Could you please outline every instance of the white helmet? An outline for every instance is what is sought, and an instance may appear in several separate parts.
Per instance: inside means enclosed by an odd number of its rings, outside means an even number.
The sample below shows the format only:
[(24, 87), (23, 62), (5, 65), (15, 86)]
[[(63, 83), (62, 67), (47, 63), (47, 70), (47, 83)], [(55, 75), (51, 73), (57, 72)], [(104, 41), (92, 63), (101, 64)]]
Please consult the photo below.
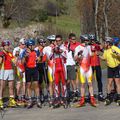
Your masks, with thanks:
[(25, 38), (21, 38), (19, 42), (19, 43), (24, 44), (25, 44)]
[(55, 41), (55, 37), (57, 37), (55, 35), (51, 35), (46, 38), (50, 41)]

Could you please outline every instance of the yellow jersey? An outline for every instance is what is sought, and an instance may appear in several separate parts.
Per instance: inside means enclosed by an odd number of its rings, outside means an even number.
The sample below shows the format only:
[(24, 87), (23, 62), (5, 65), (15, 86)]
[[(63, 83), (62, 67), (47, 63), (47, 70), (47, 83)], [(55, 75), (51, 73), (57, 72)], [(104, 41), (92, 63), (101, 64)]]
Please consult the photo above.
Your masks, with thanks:
[(120, 62), (120, 58), (117, 54), (113, 52), (113, 47), (110, 48), (105, 50), (103, 54), (103, 58), (106, 60), (108, 68), (109, 67), (114, 68), (118, 66), (119, 66)]

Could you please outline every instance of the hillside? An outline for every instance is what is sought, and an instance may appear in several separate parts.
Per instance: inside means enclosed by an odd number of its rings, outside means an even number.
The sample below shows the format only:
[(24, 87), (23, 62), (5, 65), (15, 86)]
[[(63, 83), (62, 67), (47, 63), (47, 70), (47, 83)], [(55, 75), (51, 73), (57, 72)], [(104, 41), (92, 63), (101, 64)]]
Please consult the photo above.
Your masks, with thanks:
[[(45, 27), (41, 27), (46, 29), (41, 30), (44, 31), (45, 35), (51, 34), (55, 34), (59, 33), (65, 35), (63, 36), (67, 36), (70, 32), (73, 32), (77, 34), (78, 37), (80, 33), (80, 25), (79, 14), (76, 6), (76, 2), (77, 0), (44, 0), (31, 0), (31, 4), (30, 1), (28, 5), (27, 3), (29, 2), (26, 0), (21, 0), (21, 2), (18, 0), (20, 4), (19, 5), (19, 6), (24, 4), (25, 5), (27, 4), (29, 8), (29, 6), (31, 6), (32, 3), (32, 9), (36, 10), (32, 13), (32, 17), (34, 18), (30, 19), (26, 20), (27, 17), (24, 17), (24, 14), (28, 15), (28, 19), (31, 14), (29, 15), (27, 14), (31, 11), (27, 11), (25, 10), (28, 10), (27, 6), (24, 11), (25, 11), (25, 12), (25, 14), (21, 8), (12, 15), (12, 20), (10, 20), (10, 26), (5, 29), (3, 29), (1, 28), (2, 31), (5, 31), (0, 34), (5, 33), (2, 35), (0, 35), (1, 36), (5, 36), (9, 37), (8, 31), (9, 31), (13, 30), (12, 34), (16, 33), (15, 31), (18, 29), (27, 27), (28, 26), (36, 26), (37, 24), (41, 24)], [(37, 10), (39, 16), (40, 13), (39, 10), (46, 11), (46, 7), (47, 2), (49, 2), (53, 4), (51, 5), (55, 5), (61, 9), (61, 13), (59, 15), (55, 16), (48, 15), (48, 19), (43, 22), (39, 21), (35, 21), (32, 19), (35, 19), (36, 16), (34, 16)], [(10, 9), (7, 14), (9, 14), (7, 15), (11, 14), (9, 13)], [(13, 4), (9, 2), (10, 5), (9, 6)], [(18, 12), (19, 14), (20, 17), (18, 17)], [(55, 8), (54, 8), (54, 9), (58, 10)], [(3, 35), (5, 34), (6, 32), (6, 35)], [(15, 36), (17, 36), (16, 34)], [(65, 2), (62, 2), (63, 1)], [(24, 3), (21, 3), (22, 2)], [(16, 6), (16, 3), (15, 4)], [(34, 27), (33, 28), (34, 30)], [(11, 38), (11, 35), (10, 36)]]

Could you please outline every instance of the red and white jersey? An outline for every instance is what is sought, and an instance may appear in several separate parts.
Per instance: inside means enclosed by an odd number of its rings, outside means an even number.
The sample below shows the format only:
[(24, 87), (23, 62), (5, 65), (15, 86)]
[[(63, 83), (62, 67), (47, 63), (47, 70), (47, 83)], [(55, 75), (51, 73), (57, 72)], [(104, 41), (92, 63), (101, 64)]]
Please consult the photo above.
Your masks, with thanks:
[(92, 48), (88, 45), (86, 46), (80, 45), (76, 47), (75, 50), (75, 56), (77, 56), (80, 51), (82, 51), (81, 56), (82, 59), (79, 61), (80, 67), (82, 67), (85, 71), (89, 70), (90, 65), (91, 67), (90, 60), (92, 54), (91, 49)]

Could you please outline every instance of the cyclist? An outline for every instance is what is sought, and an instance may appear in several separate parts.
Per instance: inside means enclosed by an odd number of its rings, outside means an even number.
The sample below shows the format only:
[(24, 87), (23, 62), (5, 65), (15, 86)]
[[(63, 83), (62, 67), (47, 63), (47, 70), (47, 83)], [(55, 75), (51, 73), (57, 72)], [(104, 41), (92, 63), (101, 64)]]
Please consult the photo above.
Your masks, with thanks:
[(80, 73), (81, 89), (81, 98), (79, 104), (78, 103), (77, 107), (80, 107), (85, 105), (85, 87), (86, 79), (87, 79), (90, 97), (90, 101), (91, 105), (96, 107), (97, 103), (96, 105), (96, 100), (95, 100), (93, 91), (92, 78), (92, 70), (90, 62), (90, 58), (92, 54), (90, 44), (89, 46), (89, 42), (88, 35), (84, 34), (86, 35), (81, 35), (80, 38), (82, 42), (82, 45), (77, 46), (75, 49), (75, 60), (78, 61), (80, 68)]

